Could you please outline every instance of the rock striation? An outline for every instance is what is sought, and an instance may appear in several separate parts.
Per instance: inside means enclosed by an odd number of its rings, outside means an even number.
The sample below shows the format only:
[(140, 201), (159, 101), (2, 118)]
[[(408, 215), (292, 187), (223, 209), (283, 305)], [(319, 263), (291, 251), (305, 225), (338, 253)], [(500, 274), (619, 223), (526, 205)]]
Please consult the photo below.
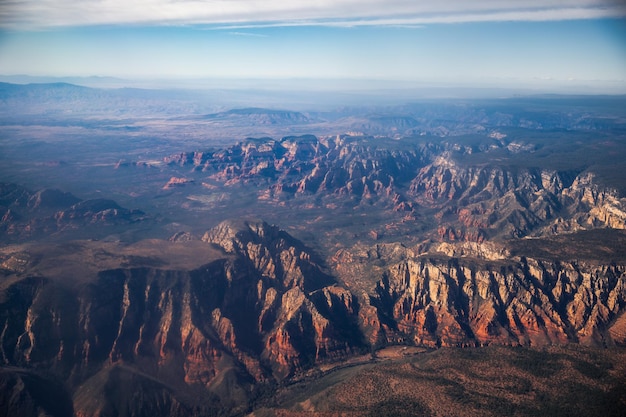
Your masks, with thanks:
[(549, 262), (526, 258), (513, 262), (489, 262), (479, 265), (454, 259), (440, 260), (422, 257), (410, 259), (390, 267), (378, 283), (373, 301), (383, 316), (392, 319), (393, 326), (386, 330), (388, 339), (401, 338), (420, 345), (439, 346), (458, 346), (496, 344), (539, 346), (572, 342), (598, 346), (607, 346), (625, 342), (619, 338), (614, 338), (609, 330), (626, 306), (626, 267), (622, 265), (600, 265), (583, 262)]
[(544, 236), (599, 227), (624, 229), (626, 220), (624, 200), (619, 198), (617, 191), (605, 188), (595, 183), (593, 173), (560, 172), (546, 169), (518, 169), (514, 170), (490, 166), (460, 166), (451, 158), (444, 154), (420, 170), (418, 174), (411, 182), (408, 193), (421, 205), (438, 209), (436, 217), (439, 221), (438, 233), (441, 238), (447, 240), (465, 240), (481, 242), (494, 237), (507, 237)]
[[(28, 264), (19, 270), (3, 270), (12, 277), (12, 282), (3, 287), (0, 305), (0, 358), (5, 366), (48, 370), (70, 386), (75, 399), (74, 407), (77, 415), (108, 416), (111, 408), (128, 407), (131, 415), (144, 415), (142, 410), (152, 409), (156, 415), (186, 415), (209, 412), (220, 407), (241, 411), (254, 395), (256, 386), (283, 380), (319, 364), (344, 358), (364, 348), (357, 325), (358, 304), (347, 289), (340, 287), (325, 273), (300, 243), (278, 228), (259, 221), (239, 223), (227, 222), (206, 233), (202, 240), (223, 250), (223, 256), (193, 270), (183, 270), (141, 266), (101, 270), (95, 276), (51, 277), (30, 275)], [(188, 398), (184, 393), (190, 389), (199, 392), (197, 400)], [(21, 256), (27, 264), (38, 260)], [(135, 392), (135, 397), (128, 397), (124, 390)]]
[(191, 165), (197, 170), (209, 174), (211, 179), (227, 185), (250, 184), (266, 188), (266, 198), (280, 199), (286, 196), (311, 195), (322, 195), (339, 196), (360, 201), (371, 201), (384, 200), (393, 207), (404, 201), (397, 191), (397, 183), (401, 184), (411, 179), (428, 154), (427, 149), (406, 149), (391, 140), (342, 136), (320, 138), (310, 135), (295, 137), (286, 137), (279, 141), (271, 139), (252, 139), (221, 151), (185, 153), (171, 156), (165, 159), (166, 164)]
[(626, 203), (616, 190), (602, 185), (593, 173), (580, 169), (558, 170), (547, 168), (520, 167), (514, 164), (469, 163), (460, 161), (473, 155), (498, 151), (508, 156), (535, 152), (529, 145), (493, 138), (490, 146), (481, 145), (477, 148), (446, 142), (435, 143), (424, 140), (393, 139), (343, 135), (321, 138), (308, 135), (280, 139), (251, 139), (220, 151), (184, 153), (165, 158), (166, 164), (188, 166), (213, 183), (227, 187), (238, 185), (254, 186), (261, 200), (296, 208), (349, 206), (353, 208), (375, 208), (386, 212), (386, 216), (406, 222), (418, 222), (421, 228), (430, 228), (427, 238), (449, 242), (464, 241), (482, 243), (495, 238), (511, 238), (547, 236), (598, 228), (624, 229), (626, 225)]
[(114, 268), (94, 268), (97, 258), (117, 256), (96, 246), (78, 257), (86, 264), (65, 268), (38, 268), (46, 252), (29, 252), (28, 246), (4, 249), (0, 266), (5, 277), (0, 295), (0, 359), (7, 371), (0, 376), (7, 396), (23, 396), (27, 410), (46, 410), (52, 405), (29, 393), (29, 386), (50, 377), (78, 416), (107, 416), (117, 409), (127, 409), (130, 416), (153, 415), (206, 415), (225, 409), (242, 414), (264, 387), (304, 375), (308, 371), (385, 345), (408, 344), (432, 347), (445, 346), (515, 345), (536, 346), (569, 343), (603, 346), (626, 345), (623, 317), (626, 306), (626, 267), (623, 263), (580, 260), (553, 261), (512, 255), (494, 244), (442, 245), (442, 250), (457, 251), (455, 259), (442, 253), (420, 254), (418, 249), (396, 244), (380, 244), (361, 250), (341, 250), (333, 259), (334, 278), (302, 243), (277, 227), (258, 221), (226, 221), (203, 234), (202, 241), (182, 239), (161, 244), (211, 246), (212, 255), (198, 268), (170, 268), (165, 261), (132, 254), (130, 247)]
[(480, 346), (492, 344), (535, 346), (574, 343), (596, 346), (624, 345), (623, 319), (626, 306), (626, 266), (623, 262), (594, 260), (589, 258), (576, 259), (576, 255), (557, 260), (544, 257), (513, 256), (506, 248), (491, 244), (466, 243), (456, 246), (445, 243), (438, 247), (450, 251), (454, 258), (442, 252), (419, 253), (419, 248), (392, 244), (378, 244), (372, 247), (363, 246), (338, 251), (331, 262), (339, 278), (358, 294), (361, 305), (360, 315), (362, 331), (371, 345), (408, 344), (431, 346)]
[(218, 245), (228, 253), (233, 253), (247, 260), (249, 266), (261, 274), (253, 289), (257, 291), (248, 298), (254, 297), (255, 311), (242, 317), (242, 321), (249, 321), (254, 318), (257, 324), (251, 331), (256, 332), (262, 349), (260, 353), (262, 359), (271, 365), (274, 375), (281, 379), (321, 361), (338, 359), (346, 356), (363, 345), (355, 327), (357, 310), (357, 305), (349, 291), (336, 286), (333, 278), (326, 274), (299, 242), (283, 231), (262, 221), (251, 222), (225, 222), (203, 235), (203, 241)]

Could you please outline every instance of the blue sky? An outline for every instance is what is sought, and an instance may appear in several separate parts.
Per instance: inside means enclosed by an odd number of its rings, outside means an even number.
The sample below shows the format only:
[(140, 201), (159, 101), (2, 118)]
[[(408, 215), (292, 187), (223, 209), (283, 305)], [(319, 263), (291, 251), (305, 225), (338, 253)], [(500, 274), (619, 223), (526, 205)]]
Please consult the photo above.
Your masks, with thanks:
[(137, 2), (115, 0), (85, 1), (55, 0), (5, 0), (0, 5), (0, 75), (23, 74), (42, 76), (110, 76), (135, 79), (146, 78), (340, 79), (377, 80), (428, 84), (546, 88), (588, 87), (601, 90), (626, 92), (626, 10), (619, 1), (584, 0), (538, 1), (531, 0), (505, 1), (496, 0), (474, 1), (448, 0), (444, 6), (418, 0), (337, 0), (332, 2), (293, 0), (289, 2), (236, 0), (144, 0)]

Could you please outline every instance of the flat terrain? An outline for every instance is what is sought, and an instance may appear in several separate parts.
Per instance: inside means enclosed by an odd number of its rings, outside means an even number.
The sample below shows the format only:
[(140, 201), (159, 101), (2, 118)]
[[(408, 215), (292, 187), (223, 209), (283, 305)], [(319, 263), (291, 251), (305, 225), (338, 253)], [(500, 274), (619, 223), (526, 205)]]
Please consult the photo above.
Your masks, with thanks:
[(391, 359), (385, 350), (379, 352), (377, 361), (334, 371), (314, 380), (299, 383), (280, 389), (275, 397), (251, 415), (258, 416), (493, 416), (621, 416), (626, 405), (626, 352), (622, 349), (601, 350), (575, 346), (540, 349), (497, 347), (462, 349), (443, 349), (412, 354), (402, 359)]
[(53, 279), (61, 282), (74, 284), (88, 281), (96, 277), (99, 272), (119, 268), (136, 268), (147, 267), (168, 270), (193, 270), (218, 259), (228, 257), (223, 252), (201, 241), (175, 242), (153, 239), (149, 239), (130, 244), (120, 242), (86, 241), (77, 240), (60, 244), (32, 244), (8, 245), (0, 248), (0, 271), (13, 278), (11, 280), (3, 279), (0, 284), (0, 290), (10, 284), (14, 278), (21, 278), (25, 272), (30, 276), (40, 276)]

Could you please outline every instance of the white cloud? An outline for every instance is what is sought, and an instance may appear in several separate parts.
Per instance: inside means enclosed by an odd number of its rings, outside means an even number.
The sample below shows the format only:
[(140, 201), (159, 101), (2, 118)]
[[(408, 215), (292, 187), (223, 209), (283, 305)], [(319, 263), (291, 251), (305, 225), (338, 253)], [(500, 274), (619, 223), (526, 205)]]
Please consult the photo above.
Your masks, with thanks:
[(269, 36), (261, 34), (245, 32), (232, 31), (227, 33), (230, 34), (228, 35), (247, 37), (260, 37), (262, 38), (267, 37)]
[(514, 1), (494, 0), (449, 0), (437, 2), (430, 0), (205, 0), (0, 0), (0, 26), (19, 29), (76, 26), (132, 24), (149, 25), (184, 25), (205, 24), (241, 27), (315, 25), (353, 26), (362, 25), (416, 25), (434, 23), (451, 23), (497, 21), (537, 21), (583, 19), (626, 16), (626, 9), (621, 0), (518, 0)]

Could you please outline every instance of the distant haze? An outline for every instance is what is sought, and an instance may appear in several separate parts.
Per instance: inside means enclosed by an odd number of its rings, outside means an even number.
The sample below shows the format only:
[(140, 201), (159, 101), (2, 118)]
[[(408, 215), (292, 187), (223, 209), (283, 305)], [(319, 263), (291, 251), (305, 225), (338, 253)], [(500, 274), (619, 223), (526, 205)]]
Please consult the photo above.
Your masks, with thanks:
[(252, 86), (350, 90), (436, 87), (441, 88), (493, 88), (524, 89), (545, 92), (604, 93), (626, 93), (626, 30), (625, 9), (619, 1), (581, 0), (553, 1), (445, 1), (441, 5), (423, 1), (377, 1), (359, 2), (348, 0), (329, 2), (178, 1), (148, 0), (136, 5), (132, 2), (42, 1), (0, 2), (0, 76), (23, 75), (45, 77), (115, 77), (131, 81), (152, 80), (152, 84), (169, 85), (176, 79), (179, 86), (204, 87), (241, 84), (238, 80), (246, 80)]

